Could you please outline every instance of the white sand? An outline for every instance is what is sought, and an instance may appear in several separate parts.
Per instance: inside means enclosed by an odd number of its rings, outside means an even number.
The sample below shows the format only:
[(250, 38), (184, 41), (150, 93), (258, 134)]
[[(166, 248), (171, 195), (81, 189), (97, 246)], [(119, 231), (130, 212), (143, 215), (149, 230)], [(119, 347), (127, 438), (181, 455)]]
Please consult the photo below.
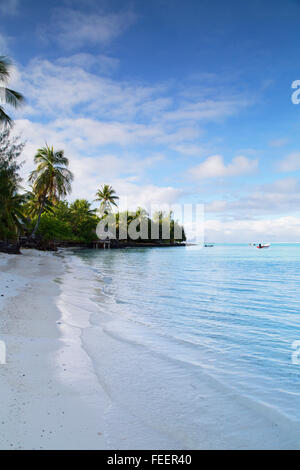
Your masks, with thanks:
[[(83, 353), (77, 354), (77, 342), (70, 334), (69, 341), (63, 340), (57, 323), (61, 315), (55, 304), (59, 291), (59, 284), (53, 282), (63, 271), (62, 259), (50, 253), (44, 253), (26, 250), (22, 256), (12, 255), (0, 255), (0, 294), (4, 293), (6, 297), (0, 297), (0, 340), (5, 341), (7, 349), (7, 365), (0, 365), (0, 449), (46, 449), (107, 448), (109, 444), (101, 433), (101, 418), (106, 404), (104, 395), (97, 381), (85, 363)], [(18, 286), (19, 295), (13, 296), (16, 292), (10, 285)], [(65, 386), (62, 376), (69, 380), (69, 386)], [(64, 355), (67, 350), (72, 350), (71, 355)], [(78, 379), (81, 387), (75, 385)]]
[[(23, 250), (23, 255), (0, 255), (0, 295), (4, 291), (5, 297), (0, 297), (0, 340), (5, 341), (7, 349), (7, 365), (0, 365), (0, 449), (87, 449), (154, 448), (156, 443), (159, 448), (172, 448), (174, 441), (146, 425), (138, 418), (122, 409), (122, 402), (112, 399), (101, 378), (95, 371), (93, 363), (83, 348), (81, 339), (82, 329), (90, 327), (85, 308), (76, 309), (71, 300), (62, 300), (61, 279), (67, 269), (66, 260), (60, 255), (29, 250)], [(17, 286), (17, 290), (6, 288), (9, 282)]]
[(0, 298), (0, 340), (5, 341), (7, 348), (7, 365), (0, 365), (0, 449), (106, 449), (237, 448), (288, 448), (299, 447), (299, 428), (267, 408), (258, 406), (223, 388), (203, 372), (195, 376), (192, 368), (171, 361), (165, 374), (165, 358), (150, 353), (147, 349), (126, 338), (126, 325), (119, 330), (120, 322), (108, 317), (104, 322), (91, 322), (96, 306), (84, 294), (90, 280), (68, 263), (68, 255), (45, 253), (26, 250), (23, 255), (0, 255), (0, 294), (5, 296)]

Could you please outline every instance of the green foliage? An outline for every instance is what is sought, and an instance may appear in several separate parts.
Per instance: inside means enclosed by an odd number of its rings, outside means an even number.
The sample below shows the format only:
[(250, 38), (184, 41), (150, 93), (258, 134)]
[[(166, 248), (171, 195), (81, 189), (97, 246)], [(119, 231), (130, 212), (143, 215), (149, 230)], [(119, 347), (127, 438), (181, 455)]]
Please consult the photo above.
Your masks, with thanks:
[[(42, 203), (42, 199), (36, 194), (32, 191), (30, 191), (25, 194), (26, 200), (23, 209), (24, 215), (25, 215), (30, 218), (34, 218), (34, 217), (38, 216)], [(53, 210), (53, 205), (50, 200), (46, 197), (44, 200), (44, 205), (43, 212), (47, 213), (51, 213)]]
[[(95, 211), (90, 209), (91, 204), (86, 199), (78, 199), (71, 204), (65, 201), (61, 201), (54, 205), (53, 206), (51, 212), (45, 213), (45, 212), (41, 215), (40, 222), (37, 234), (48, 240), (79, 242), (87, 243), (93, 241), (96, 237), (96, 227), (99, 220), (95, 213)], [(32, 222), (34, 227), (36, 221), (36, 217)]]
[[(59, 200), (66, 196), (71, 190), (72, 174), (68, 168), (68, 161), (64, 156), (63, 151), (54, 152), (53, 147), (46, 147), (39, 149), (35, 157), (36, 168), (31, 174), (29, 180), (32, 184), (32, 191), (19, 195), (19, 189), (21, 180), (19, 176), (20, 165), (17, 160), (23, 149), (24, 143), (20, 142), (18, 138), (10, 138), (10, 131), (7, 129), (0, 134), (0, 239), (16, 239), (24, 230), (26, 221), (26, 231), (39, 235), (45, 240), (63, 242), (78, 242), (89, 243), (97, 239), (96, 228), (100, 219), (96, 214), (96, 210), (91, 208), (91, 204), (85, 199), (78, 199), (71, 203)], [(133, 223), (135, 230), (130, 233), (138, 235), (142, 227), (148, 227), (148, 237), (140, 238), (135, 242), (152, 242), (151, 238), (153, 226), (157, 228), (157, 243), (171, 243), (175, 241), (175, 229), (179, 227), (172, 214), (157, 213), (151, 221), (146, 210), (140, 207), (134, 212), (116, 213), (116, 234), (118, 240), (121, 228), (128, 233), (128, 226)], [(112, 206), (117, 206), (118, 199), (113, 188), (108, 185), (104, 185), (97, 193), (97, 200), (101, 202), (102, 213), (104, 218), (111, 212)], [(170, 233), (166, 240), (162, 227), (165, 222), (170, 228)], [(183, 235), (178, 241), (185, 240), (184, 230)]]
[(45, 240), (68, 241), (79, 241), (74, 235), (72, 231), (71, 226), (67, 222), (62, 220), (55, 215), (46, 213), (43, 213), (41, 216), (38, 231), (37, 233), (42, 236)]
[[(41, 214), (40, 222), (37, 234), (48, 240), (75, 242), (89, 243), (97, 239), (96, 231), (96, 227), (100, 219), (95, 215), (95, 210), (91, 209), (91, 205), (86, 199), (78, 199), (70, 204), (65, 201), (61, 201), (53, 205), (51, 212)], [(115, 214), (116, 218), (116, 234), (118, 239), (121, 227), (128, 229), (129, 224), (134, 221), (136, 222), (136, 230), (139, 231), (141, 223), (146, 223), (148, 227), (148, 238), (135, 240), (137, 243), (142, 242), (152, 242), (150, 238), (152, 225), (157, 224), (158, 234), (156, 241), (160, 243), (166, 243), (185, 240), (185, 234), (183, 229), (183, 236), (174, 241), (174, 228), (179, 226), (178, 222), (174, 221), (171, 214), (160, 214), (151, 220), (147, 212), (139, 207), (135, 213), (124, 212)], [(170, 224), (170, 235), (167, 239), (163, 239), (162, 223)], [(36, 217), (32, 222), (33, 226), (36, 222)], [(104, 218), (109, 216), (104, 215)]]
[(95, 239), (96, 235), (96, 227), (100, 219), (95, 215), (95, 210), (91, 210), (91, 204), (87, 200), (83, 199), (78, 199), (70, 205), (70, 220), (73, 232), (77, 237), (81, 238), (86, 241), (91, 241)]
[(25, 198), (18, 193), (21, 180), (18, 173), (21, 165), (18, 161), (18, 159), (24, 147), (24, 143), (20, 141), (18, 137), (11, 138), (10, 131), (8, 128), (0, 133), (0, 239), (13, 240), (17, 238), (18, 234), (22, 232), (24, 218), (22, 208)]

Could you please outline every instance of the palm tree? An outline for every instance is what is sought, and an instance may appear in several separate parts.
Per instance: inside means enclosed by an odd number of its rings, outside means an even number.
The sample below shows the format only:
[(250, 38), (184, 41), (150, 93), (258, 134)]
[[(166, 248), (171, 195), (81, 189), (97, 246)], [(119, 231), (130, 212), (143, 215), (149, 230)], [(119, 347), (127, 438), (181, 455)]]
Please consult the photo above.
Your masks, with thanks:
[(47, 201), (50, 201), (52, 204), (57, 202), (71, 192), (71, 184), (73, 180), (73, 173), (68, 169), (69, 161), (64, 155), (64, 151), (62, 150), (54, 151), (53, 147), (46, 146), (38, 150), (34, 158), (34, 161), (37, 167), (29, 176), (29, 182), (33, 184), (33, 190), (39, 200), (39, 207), (37, 223), (33, 231), (32, 236), (34, 237), (38, 229), (42, 212), (44, 211)]
[(69, 210), (72, 217), (85, 219), (83, 218), (91, 217), (95, 215), (95, 209), (91, 209), (91, 203), (90, 203), (85, 199), (76, 199), (70, 206)]
[(19, 232), (22, 231), (23, 226), (22, 224), (25, 220), (23, 213), (22, 206), (26, 198), (18, 193), (19, 185), (19, 179), (14, 171), (16, 171), (15, 167), (10, 165), (6, 162), (0, 161), (0, 236), (5, 239), (16, 238)]
[(6, 227), (8, 238), (17, 238), (21, 232), (23, 232), (24, 228), (26, 224), (26, 218), (23, 213), (23, 205), (25, 201), (25, 196), (17, 193), (12, 192), (6, 200), (6, 204), (2, 208), (1, 212), (2, 212), (1, 222), (3, 222)]
[(111, 211), (112, 207), (112, 205), (117, 206), (117, 202), (116, 202), (119, 198), (116, 194), (115, 190), (111, 186), (104, 184), (97, 192), (95, 201), (99, 201), (101, 203), (100, 206), (100, 210), (102, 214), (106, 214)]
[[(42, 200), (43, 196), (37, 194), (33, 191), (28, 191), (25, 196), (24, 213), (26, 216), (31, 217), (35, 217), (39, 215), (40, 208), (42, 203)], [(44, 208), (43, 212), (52, 213), (53, 213), (53, 204), (46, 196), (45, 201)]]
[(11, 64), (10, 60), (6, 57), (0, 55), (0, 122), (4, 125), (12, 125), (12, 120), (6, 113), (1, 103), (8, 104), (16, 108), (21, 105), (24, 101), (24, 97), (20, 93), (6, 87), (7, 82), (9, 78), (10, 74), (9, 67), (10, 69)]

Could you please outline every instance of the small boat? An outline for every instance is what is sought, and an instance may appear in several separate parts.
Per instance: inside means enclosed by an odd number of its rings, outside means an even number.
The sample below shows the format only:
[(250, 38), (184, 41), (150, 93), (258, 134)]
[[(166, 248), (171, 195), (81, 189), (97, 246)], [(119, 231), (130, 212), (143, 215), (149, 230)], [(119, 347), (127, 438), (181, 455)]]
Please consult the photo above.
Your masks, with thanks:
[(204, 247), (214, 247), (214, 244), (210, 244), (206, 243), (205, 245), (204, 243)]
[(257, 247), (259, 249), (268, 248), (272, 245), (268, 244), (258, 244)]

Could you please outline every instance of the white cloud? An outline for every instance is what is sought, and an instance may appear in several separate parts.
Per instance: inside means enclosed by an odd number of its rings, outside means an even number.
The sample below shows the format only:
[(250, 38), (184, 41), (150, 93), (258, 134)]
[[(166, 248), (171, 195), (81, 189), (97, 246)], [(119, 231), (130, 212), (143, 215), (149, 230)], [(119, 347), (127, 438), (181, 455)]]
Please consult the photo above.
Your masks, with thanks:
[[(98, 160), (98, 162), (93, 161), (89, 162), (84, 159), (78, 160), (72, 162), (72, 169), (75, 176), (72, 193), (69, 199), (73, 200), (76, 198), (86, 198), (93, 202), (96, 191), (102, 184), (111, 184), (123, 203), (130, 210), (134, 210), (138, 207), (144, 207), (149, 211), (152, 203), (160, 205), (166, 204), (170, 205), (176, 203), (182, 194), (182, 191), (171, 186), (164, 187), (153, 184), (144, 184), (133, 180), (142, 178), (130, 177), (129, 170), (123, 173), (126, 163), (117, 157), (107, 156)], [(92, 163), (91, 167), (92, 171), (85, 171), (89, 164)], [(133, 161), (130, 168), (133, 170)]]
[(114, 71), (119, 65), (119, 60), (115, 58), (104, 55), (105, 54), (94, 55), (87, 53), (79, 53), (70, 56), (64, 57), (59, 58), (56, 62), (58, 66), (75, 67), (79, 67), (83, 69), (88, 70), (94, 67), (98, 73), (108, 73)]
[(182, 154), (190, 156), (201, 157), (207, 150), (201, 146), (197, 145), (189, 144), (182, 144), (174, 146), (173, 145), (173, 149)]
[(144, 140), (153, 144), (165, 145), (187, 155), (195, 155), (202, 151), (201, 145), (192, 143), (204, 133), (195, 122), (188, 121), (166, 120), (165, 109), (176, 110), (176, 92), (159, 83), (152, 85), (114, 80), (110, 77), (101, 75), (101, 69), (109, 70), (116, 66), (114, 59), (103, 55), (94, 56), (90, 54), (81, 53), (51, 61), (38, 59), (33, 60), (16, 74), (12, 86), (21, 91), (27, 97), (27, 105), (14, 114), (16, 119), (28, 118), (47, 120), (50, 129), (65, 135), (67, 139), (75, 138), (79, 143), (91, 138), (92, 146), (97, 141), (98, 145), (114, 144), (127, 145)]
[(23, 133), (25, 138), (31, 141), (33, 138), (38, 137), (39, 141), (58, 142), (71, 145), (79, 151), (90, 154), (101, 151), (99, 147), (107, 145), (115, 145), (121, 147), (137, 144), (170, 143), (179, 142), (192, 135), (188, 129), (184, 129), (168, 133), (158, 126), (154, 126), (134, 123), (121, 123), (117, 121), (110, 122), (94, 120), (89, 118), (83, 118), (73, 119), (67, 118), (65, 119), (58, 119), (47, 124), (36, 123), (23, 119), (16, 120), (16, 129)]
[(135, 185), (128, 182), (120, 181), (116, 181), (115, 186), (119, 194), (127, 200), (129, 210), (133, 210), (137, 207), (143, 207), (150, 212), (151, 205), (157, 205), (163, 208), (166, 205), (171, 205), (177, 203), (182, 194), (182, 190), (172, 187), (173, 186), (161, 187), (153, 184), (143, 185)]
[[(126, 31), (136, 20), (136, 15), (132, 10), (123, 11), (116, 13), (106, 13), (102, 11), (85, 12), (72, 9), (60, 8), (55, 11), (55, 17), (49, 28), (48, 35), (50, 39), (58, 41), (63, 48), (72, 50), (81, 47), (86, 44), (93, 45), (95, 44), (106, 45)], [(55, 33), (53, 36), (53, 29), (55, 26)]]
[(57, 120), (54, 124), (54, 128), (63, 135), (65, 140), (73, 140), (75, 135), (80, 136), (81, 141), (77, 143), (83, 149), (86, 145), (90, 145), (93, 147), (114, 144), (124, 146), (157, 138), (161, 135), (160, 129), (151, 128), (141, 124), (130, 123), (110, 122), (94, 120), (87, 118), (75, 119)]
[(297, 178), (286, 178), (262, 185), (255, 185), (248, 193), (238, 197), (224, 200), (220, 199), (209, 202), (205, 206), (206, 213), (217, 213), (232, 218), (238, 218), (246, 215), (254, 217), (260, 215), (275, 214), (280, 215), (294, 214), (300, 212), (300, 184)]
[(269, 142), (269, 145), (272, 147), (281, 147), (287, 144), (288, 143), (288, 139), (286, 138), (278, 138), (280, 139), (275, 139)]
[[(99, 154), (103, 154), (99, 147), (109, 144), (116, 143), (120, 146), (152, 139), (160, 136), (158, 129), (149, 129), (145, 126), (141, 125), (131, 125), (115, 122), (110, 123), (106, 122), (95, 121), (87, 118), (79, 119), (67, 119), (57, 120), (48, 124), (36, 123), (26, 120), (16, 120), (14, 129), (16, 133), (21, 133), (31, 147), (31, 144), (36, 148), (45, 142), (54, 143), (56, 147), (68, 147), (71, 154), (82, 155), (93, 158), (97, 160)], [(139, 160), (142, 167), (149, 159)], [(158, 160), (157, 155), (154, 159)]]
[(223, 212), (227, 209), (228, 205), (227, 201), (223, 200), (216, 200), (205, 204), (205, 212), (208, 213), (225, 213)]
[(171, 204), (176, 202), (183, 192), (171, 186), (163, 187), (153, 184), (145, 184), (145, 173), (148, 168), (157, 164), (162, 160), (163, 156), (159, 155), (153, 155), (141, 161), (136, 157), (128, 155), (126, 157), (108, 154), (97, 158), (85, 157), (78, 155), (73, 155), (70, 161), (70, 167), (74, 174), (73, 190), (70, 199), (81, 198), (87, 198), (91, 201), (94, 200), (96, 191), (102, 184), (111, 184), (114, 188), (120, 198), (127, 201), (128, 209), (134, 210), (139, 206), (149, 209), (151, 204), (160, 203), (164, 203)]
[(300, 217), (286, 216), (273, 219), (265, 219), (261, 220), (255, 219), (242, 219), (231, 221), (224, 221), (209, 219), (205, 221), (205, 238), (208, 240), (218, 242), (260, 242), (285, 241), (296, 242), (300, 241)]
[(13, 15), (17, 13), (18, 12), (19, 4), (20, 3), (19, 0), (0, 0), (0, 13), (4, 15)]
[[(24, 93), (27, 99), (27, 106), (14, 112), (16, 133), (22, 131), (27, 143), (24, 155), (26, 162), (23, 171), (25, 181), (32, 167), (35, 150), (47, 143), (63, 149), (70, 160), (70, 167), (75, 175), (72, 198), (83, 197), (93, 200), (96, 189), (103, 183), (112, 184), (120, 195), (127, 195), (132, 208), (139, 205), (148, 207), (150, 203), (175, 203), (183, 193), (168, 182), (160, 187), (147, 178), (147, 169), (159, 164), (172, 149), (183, 154), (199, 156), (205, 150), (198, 142), (204, 131), (199, 126), (188, 119), (166, 119), (166, 111), (181, 109), (177, 104), (181, 88), (176, 91), (170, 84), (146, 84), (115, 80), (106, 74), (119, 65), (114, 59), (103, 55), (96, 56), (85, 53), (79, 53), (53, 61), (37, 59), (32, 61), (25, 67), (15, 71), (12, 86)], [(231, 163), (225, 164), (220, 156), (222, 165), (218, 167), (218, 175), (231, 176), (249, 171), (255, 167), (255, 161), (242, 157), (236, 157)]]
[(22, 167), (23, 186), (27, 187), (28, 176), (33, 167), (33, 158), (37, 149), (47, 142), (50, 144), (54, 143), (55, 149), (63, 148), (70, 161), (70, 168), (74, 175), (73, 191), (70, 199), (81, 198), (87, 198), (92, 201), (95, 195), (96, 189), (105, 183), (112, 184), (120, 196), (127, 197), (130, 208), (134, 209), (139, 205), (146, 206), (158, 202), (172, 203), (179, 197), (181, 191), (170, 186), (162, 187), (145, 182), (145, 174), (148, 169), (161, 163), (165, 157), (160, 153), (149, 154), (142, 159), (137, 155), (128, 153), (126, 150), (116, 154), (99, 152), (97, 156), (96, 149), (99, 142), (97, 138), (98, 133), (96, 129), (94, 137), (90, 134), (91, 130), (90, 122), (85, 123), (88, 138), (83, 133), (83, 122), (80, 127), (70, 128), (62, 127), (60, 132), (58, 127), (31, 122), (27, 120), (20, 120), (15, 123), (14, 132), (17, 134), (22, 132), (22, 137), (28, 141), (22, 156), (26, 164)]
[(279, 170), (283, 172), (287, 172), (300, 171), (300, 152), (295, 152), (290, 154), (284, 159), (279, 163)]
[(214, 155), (209, 157), (202, 163), (194, 167), (189, 169), (189, 173), (193, 178), (198, 179), (216, 178), (219, 177), (221, 178), (226, 177), (236, 176), (250, 173), (256, 170), (258, 166), (258, 160), (251, 160), (244, 156), (237, 156), (233, 158), (231, 162), (227, 164), (224, 162), (224, 158), (220, 155)]
[(239, 112), (241, 108), (248, 106), (250, 104), (247, 100), (239, 98), (234, 98), (230, 99), (201, 100), (200, 102), (187, 103), (176, 110), (164, 114), (164, 119), (171, 120), (195, 120), (216, 121), (235, 114)]
[[(54, 118), (60, 116), (88, 115), (93, 117), (110, 119), (117, 118), (123, 121), (146, 115), (151, 120), (151, 109), (158, 111), (160, 107), (164, 108), (170, 101), (169, 96), (165, 99), (158, 96), (162, 90), (161, 86), (149, 86), (121, 81), (117, 81), (100, 74), (104, 67), (107, 72), (109, 67), (115, 67), (114, 59), (104, 56), (93, 56), (89, 54), (77, 54), (67, 58), (63, 57), (54, 62), (37, 59), (30, 62), (24, 69), (20, 70), (19, 80), (15, 82), (14, 86), (22, 90), (31, 106), (31, 110), (25, 107), (22, 114), (28, 116), (30, 111), (35, 114)], [(94, 73), (89, 70), (90, 67), (98, 68)]]

